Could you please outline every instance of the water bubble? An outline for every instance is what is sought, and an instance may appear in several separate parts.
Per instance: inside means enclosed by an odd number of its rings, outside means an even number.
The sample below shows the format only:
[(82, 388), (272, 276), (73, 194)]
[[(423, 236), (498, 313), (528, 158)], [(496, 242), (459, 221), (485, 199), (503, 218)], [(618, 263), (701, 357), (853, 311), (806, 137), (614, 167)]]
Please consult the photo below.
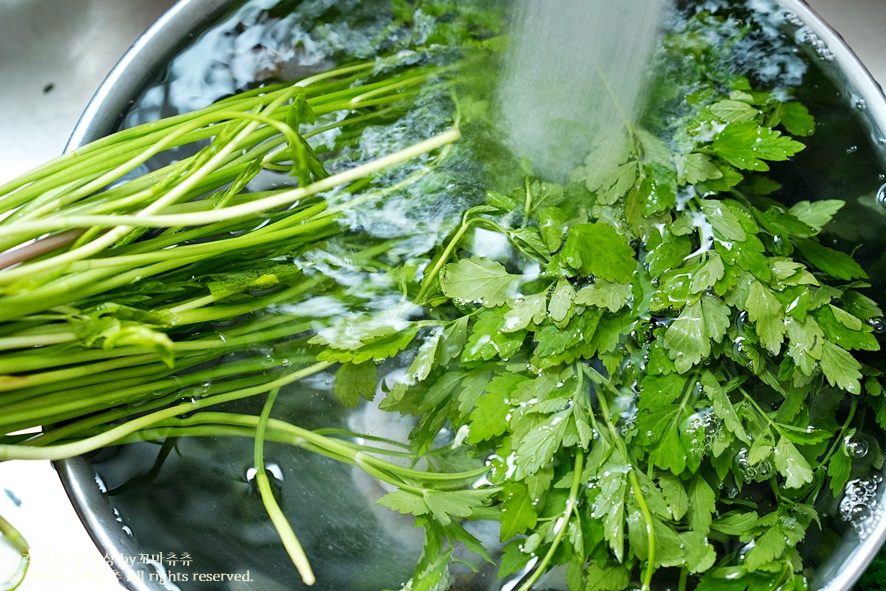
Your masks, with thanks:
[(784, 256), (788, 255), (790, 246), (789, 242), (779, 235), (772, 236), (773, 249), (776, 254)]
[(757, 477), (762, 480), (768, 479), (772, 474), (772, 465), (767, 461), (765, 460), (756, 465)]
[(849, 512), (849, 519), (846, 520), (855, 521), (868, 520), (872, 517), (872, 512), (869, 506), (861, 504), (863, 505), (853, 505)]
[(854, 106), (857, 110), (864, 111), (867, 107), (865, 99), (861, 98), (859, 98), (855, 101)]
[(736, 456), (736, 464), (738, 469), (746, 483), (751, 481), (749, 474), (751, 467), (748, 457), (748, 448), (741, 448)]
[[(265, 472), (268, 478), (273, 494), (278, 498), (282, 492), (284, 476), (283, 472), (279, 465), (275, 463), (267, 463), (265, 466)], [(258, 491), (258, 485), (256, 478), (258, 470), (254, 466), (247, 469), (245, 477), (247, 482), (253, 486), (256, 492)]]
[(869, 445), (866, 439), (863, 435), (858, 435), (854, 436), (846, 437), (844, 441), (844, 446), (848, 455), (853, 458), (859, 459), (865, 457), (869, 450)]
[(858, 147), (857, 145), (853, 145), (846, 149), (846, 153), (849, 154), (853, 154), (857, 152), (858, 151)]
[(878, 205), (886, 209), (886, 183), (879, 188), (876, 198), (876, 201)]
[(851, 523), (860, 538), (864, 539), (870, 534), (882, 515), (883, 511), (877, 500), (877, 489), (883, 478), (875, 476), (868, 479), (856, 479), (848, 482), (844, 490), (844, 496), (839, 505), (841, 518)]
[(733, 353), (734, 357), (740, 358), (746, 356), (745, 345), (744, 346), (745, 337), (738, 337), (734, 340), (733, 349)]
[(886, 320), (882, 316), (877, 318), (871, 318), (868, 323), (876, 334), (882, 334), (886, 333)]

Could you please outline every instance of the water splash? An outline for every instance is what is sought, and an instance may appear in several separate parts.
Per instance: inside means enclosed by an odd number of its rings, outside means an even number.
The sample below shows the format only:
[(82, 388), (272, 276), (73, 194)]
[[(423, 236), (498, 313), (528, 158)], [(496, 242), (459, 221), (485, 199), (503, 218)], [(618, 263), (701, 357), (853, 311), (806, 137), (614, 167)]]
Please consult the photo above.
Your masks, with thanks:
[(595, 143), (620, 141), (622, 127), (635, 119), (642, 105), (646, 69), (655, 44), (663, 10), (668, 0), (565, 0), (557, 3), (555, 10), (547, 3), (524, 0), (518, 4), (511, 33), (511, 48), (505, 57), (503, 73), (498, 93), (502, 122), (513, 149), (521, 156), (527, 157), (537, 172), (552, 178), (562, 178), (583, 160)]

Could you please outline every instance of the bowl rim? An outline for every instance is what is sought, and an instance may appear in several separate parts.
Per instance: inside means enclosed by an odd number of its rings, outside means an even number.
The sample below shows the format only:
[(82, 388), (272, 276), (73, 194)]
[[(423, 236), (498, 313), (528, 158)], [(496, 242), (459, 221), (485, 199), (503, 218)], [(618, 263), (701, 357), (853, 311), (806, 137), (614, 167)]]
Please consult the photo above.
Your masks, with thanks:
[[(193, 31), (206, 25), (225, 9), (234, 6), (238, 0), (180, 0), (155, 22), (130, 48), (102, 82), (77, 123), (65, 148), (66, 152), (106, 135), (119, 124), (133, 96), (142, 90), (145, 82), (183, 42), (193, 36)], [(845, 40), (804, 0), (774, 0), (784, 12), (798, 17), (802, 23), (799, 33), (823, 43), (822, 59), (836, 66), (828, 72), (851, 96), (865, 100), (865, 108), (857, 112), (870, 132), (872, 144), (879, 147), (878, 153), (882, 164), (886, 164), (886, 94)], [(97, 548), (110, 560), (117, 556), (137, 556), (145, 552), (137, 549), (121, 518), (113, 509), (102, 491), (103, 486), (84, 458), (77, 457), (53, 462), (71, 503)], [(842, 542), (839, 547), (845, 550), (832, 555), (841, 557), (834, 572), (818, 570), (810, 579), (810, 588), (820, 591), (849, 591), (875, 557), (886, 540), (886, 515), (883, 515), (866, 538), (851, 546)], [(167, 587), (145, 580), (134, 566), (125, 562), (112, 564), (122, 585), (132, 591), (163, 591)], [(880, 504), (886, 502), (885, 486), (880, 489)]]

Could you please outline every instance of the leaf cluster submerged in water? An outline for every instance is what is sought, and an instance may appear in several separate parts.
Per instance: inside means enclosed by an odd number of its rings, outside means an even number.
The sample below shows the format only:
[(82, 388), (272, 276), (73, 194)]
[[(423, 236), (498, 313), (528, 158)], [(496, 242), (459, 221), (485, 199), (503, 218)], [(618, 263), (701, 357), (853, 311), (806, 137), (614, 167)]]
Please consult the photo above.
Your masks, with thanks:
[[(663, 585), (709, 589), (805, 589), (804, 557), (798, 548), (811, 528), (820, 528), (822, 502), (884, 459), (873, 439), (863, 462), (856, 449), (875, 422), (886, 427), (886, 406), (874, 328), (883, 312), (865, 293), (867, 273), (852, 257), (821, 238), (844, 204), (840, 200), (784, 202), (770, 172), (803, 150), (816, 120), (787, 90), (764, 91), (722, 64), (747, 30), (717, 49), (703, 31), (729, 29), (727, 20), (701, 11), (668, 37), (660, 59), (678, 65), (688, 91), (677, 95), (661, 80), (650, 112), (671, 112), (667, 125), (624, 126), (624, 135), (594, 149), (564, 183), (538, 178), (500, 143), (482, 64), (496, 59), (499, 12), (457, 2), (393, 2), (379, 45), (398, 52), (379, 61), (342, 67), (313, 83), (227, 99), (222, 108), (243, 104), (244, 116), (194, 129), (194, 142), (217, 133), (215, 143), (164, 177), (172, 190), (192, 173), (200, 183), (153, 212), (133, 209), (152, 183), (138, 180), (81, 202), (83, 231), (57, 267), (36, 257), (0, 274), (4, 348), (25, 349), (0, 358), (0, 388), (17, 393), (5, 409), (6, 453), (15, 458), (18, 428), (75, 420), (30, 441), (28, 452), (43, 444), (50, 454), (80, 453), (115, 441), (218, 432), (258, 436), (257, 459), (264, 438), (285, 440), (351, 464), (397, 488), (377, 501), (425, 527), (425, 548), (408, 590), (445, 589), (463, 546), (527, 589), (549, 576), (564, 578), (570, 589), (607, 591)], [(299, 394), (279, 389), (322, 371), (334, 371), (334, 392), (345, 407), (366, 404), (415, 417), (406, 455), (416, 469), (383, 460), (377, 447), (269, 419), (273, 397)], [(36, 195), (32, 207), (9, 206), (23, 241), (60, 228)], [(260, 418), (206, 411), (208, 405), (273, 392)], [(265, 169), (290, 174), (282, 187), (261, 194), (243, 191)], [(485, 546), (469, 532), (472, 519), (498, 521), (500, 543)], [(288, 132), (273, 137), (250, 123), (257, 117), (288, 124)], [(211, 173), (200, 166), (226, 152), (231, 155)], [(18, 402), (28, 396), (45, 403), (37, 414)], [(125, 222), (100, 217), (117, 204)], [(114, 398), (91, 395), (99, 383)], [(278, 524), (280, 507), (266, 503)]]
[[(839, 495), (854, 473), (852, 446), (865, 406), (883, 423), (879, 369), (862, 362), (858, 352), (880, 350), (870, 322), (883, 316), (878, 304), (863, 294), (867, 272), (849, 255), (827, 245), (818, 237), (844, 204), (838, 200), (779, 203), (778, 186), (761, 175), (805, 149), (802, 139), (814, 133), (814, 117), (788, 94), (756, 90), (744, 77), (733, 75), (727, 88), (699, 68), (693, 106), (664, 137), (628, 125), (616, 157), (611, 143), (591, 153), (565, 186), (529, 177), (513, 187), (495, 185), (488, 199), (432, 257), (418, 293), (408, 292), (427, 312), (407, 329), (416, 352), (404, 378), (394, 379), (381, 406), (421, 417), (411, 437), (422, 451), (449, 428), (472, 455), (488, 459), (491, 503), (500, 510), (503, 577), (525, 576), (526, 589), (547, 569), (564, 564), (570, 589), (623, 590), (636, 580), (646, 589), (668, 579), (707, 589), (806, 588), (800, 545), (809, 527), (820, 527), (819, 498)], [(447, 516), (441, 521), (422, 497), (393, 493), (380, 501), (459, 541)], [(487, 251), (488, 232), (498, 233), (510, 246), (504, 251)], [(462, 504), (452, 492), (452, 512), (470, 519), (477, 506)], [(882, 453), (876, 449), (873, 464), (882, 466)], [(418, 328), (430, 318), (435, 329)]]

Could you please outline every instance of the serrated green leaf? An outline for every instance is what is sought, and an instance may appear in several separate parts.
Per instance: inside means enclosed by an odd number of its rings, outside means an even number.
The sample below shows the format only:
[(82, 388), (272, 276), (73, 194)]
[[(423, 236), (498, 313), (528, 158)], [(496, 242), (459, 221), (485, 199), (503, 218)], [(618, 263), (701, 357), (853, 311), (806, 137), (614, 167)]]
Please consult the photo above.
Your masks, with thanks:
[(450, 361), (458, 359), (467, 341), (469, 316), (461, 316), (460, 318), (445, 325), (443, 332), (442, 339), (437, 349), (437, 363), (444, 366), (448, 365)]
[[(366, 337), (365, 341), (353, 350), (330, 348), (320, 352), (318, 356), (318, 360), (340, 362), (349, 362), (360, 364), (370, 360), (379, 361), (392, 357), (408, 346), (417, 334), (419, 327), (415, 324), (410, 324), (407, 328), (398, 331), (392, 327), (386, 327), (379, 331), (380, 336)], [(344, 345), (344, 342), (337, 342), (338, 345)]]
[(780, 122), (789, 133), (796, 136), (804, 137), (812, 135), (815, 130), (815, 120), (806, 107), (800, 102), (793, 101), (791, 102), (783, 103), (779, 105), (778, 112)]
[(705, 371), (701, 377), (701, 381), (705, 394), (711, 399), (715, 413), (723, 422), (726, 428), (738, 438), (747, 443), (751, 442), (742, 422), (728, 395), (714, 375), (710, 371)]
[(745, 557), (745, 561), (748, 571), (753, 572), (761, 568), (774, 561), (783, 555), (786, 548), (786, 541), (783, 533), (780, 527), (776, 525), (772, 527), (768, 527), (761, 536), (757, 537), (754, 545)]
[(561, 322), (567, 319), (573, 308), (573, 303), (576, 293), (570, 282), (568, 280), (561, 278), (553, 289), (548, 307), (548, 312), (551, 318), (555, 322)]
[(586, 187), (592, 192), (597, 194), (597, 202), (602, 205), (611, 205), (615, 203), (620, 199), (633, 187), (637, 180), (637, 166), (636, 162), (629, 162), (616, 168), (604, 176), (591, 182), (590, 177)]
[(805, 258), (815, 267), (835, 278), (850, 281), (854, 279), (865, 279), (869, 276), (860, 265), (850, 256), (842, 252), (824, 246), (810, 239), (799, 239), (795, 242)]
[(474, 257), (447, 264), (444, 268), (440, 283), (443, 294), (452, 299), (467, 302), (478, 302), (484, 306), (492, 308), (503, 305), (509, 299), (513, 297), (524, 280), (523, 276), (508, 273), (504, 266), (497, 262), (482, 258)]
[(576, 305), (593, 306), (607, 309), (611, 312), (617, 312), (627, 304), (632, 295), (632, 286), (629, 284), (610, 282), (602, 279), (589, 286), (582, 288), (577, 294), (575, 301)]
[(700, 293), (714, 286), (725, 274), (725, 269), (722, 259), (717, 253), (708, 258), (706, 262), (695, 272), (693, 273), (689, 291), (694, 294)]
[(852, 464), (852, 460), (846, 452), (845, 444), (841, 444), (840, 448), (832, 455), (828, 464), (827, 473), (830, 479), (830, 488), (834, 497), (838, 498), (843, 491), (850, 478)]
[(567, 223), (571, 218), (563, 209), (554, 207), (540, 209), (537, 214), (540, 233), (543, 241), (551, 253), (559, 251), (565, 238), (568, 227)]
[(682, 545), (685, 558), (685, 567), (692, 573), (701, 573), (710, 569), (716, 561), (717, 555), (716, 551), (707, 539), (705, 535), (700, 532), (694, 531), (687, 531), (679, 534)]
[(361, 398), (372, 401), (375, 395), (378, 381), (376, 364), (370, 360), (359, 364), (347, 363), (342, 364), (335, 374), (334, 389), (335, 395), (345, 406), (356, 407)]
[(801, 201), (797, 203), (790, 208), (789, 213), (815, 230), (820, 231), (823, 227), (829, 223), (836, 214), (846, 203), (841, 200), (821, 200), (816, 202), (805, 201)]
[(686, 258), (692, 251), (692, 241), (686, 236), (676, 236), (665, 229), (662, 233), (653, 233), (645, 244), (648, 251), (645, 258), (645, 262), (649, 269), (650, 274), (654, 277), (660, 277), (667, 271), (681, 266)]
[(768, 171), (769, 167), (763, 160), (778, 161), (783, 161), (794, 155), (806, 147), (802, 144), (788, 137), (782, 136), (781, 132), (760, 126), (754, 120), (728, 124), (717, 136), (710, 147), (722, 158), (739, 169), (759, 171)]
[(785, 437), (781, 437), (774, 451), (774, 457), (776, 470), (785, 478), (785, 488), (799, 488), (813, 480), (813, 475), (811, 467), (806, 459), (799, 451), (794, 444)]
[(670, 358), (674, 360), (677, 370), (681, 372), (687, 371), (711, 354), (711, 341), (720, 342), (729, 325), (729, 307), (717, 297), (705, 295), (695, 303), (685, 307), (678, 318), (674, 320), (665, 332), (664, 339)]
[(659, 477), (659, 485), (664, 496), (668, 504), (673, 519), (677, 521), (681, 520), (687, 512), (690, 504), (690, 500), (683, 482), (680, 478), (667, 471)]
[(452, 517), (461, 518), (470, 517), (474, 510), (479, 509), (486, 505), (498, 489), (482, 489), (443, 491), (424, 489), (420, 493), (409, 490), (399, 490), (388, 493), (379, 499), (376, 504), (386, 507), (404, 514), (411, 514), (417, 516), (432, 515), (437, 522), (445, 526), (452, 523)]
[(475, 408), (470, 416), (470, 430), (468, 436), (468, 443), (475, 444), (485, 440), (489, 440), (501, 435), (508, 429), (508, 416), (512, 410), (510, 396), (514, 389), (530, 378), (518, 374), (508, 373), (493, 378), (486, 387), (486, 392), (477, 399)]
[(587, 568), (585, 573), (588, 583), (584, 591), (622, 591), (628, 587), (631, 581), (631, 573), (624, 565), (607, 563), (602, 565), (597, 562), (592, 562)]
[(634, 252), (624, 237), (620, 235), (614, 227), (604, 223), (593, 223), (591, 224), (581, 224), (570, 228), (562, 251), (565, 263), (587, 276), (593, 276), (613, 282), (628, 283), (637, 265)]
[(691, 153), (685, 155), (677, 156), (676, 161), (679, 181), (681, 185), (687, 184), (694, 185), (706, 181), (723, 178), (723, 174), (710, 157), (704, 154), (696, 153)]
[(531, 497), (525, 484), (521, 483), (509, 483), (505, 485), (501, 494), (504, 499), (502, 503), (500, 540), (505, 541), (536, 527), (537, 521), (536, 500)]
[(624, 549), (625, 541), (624, 537), (625, 521), (625, 496), (627, 488), (625, 466), (618, 461), (624, 459), (613, 453), (614, 458), (602, 467), (602, 473), (598, 481), (599, 487), (599, 493), (594, 503), (594, 512), (603, 522), (603, 529), (604, 537), (617, 561), (622, 562), (624, 558)]
[(537, 294), (521, 296), (510, 302), (510, 309), (504, 314), (504, 324), (502, 330), (505, 332), (514, 332), (525, 329), (532, 324), (539, 325), (544, 321), (547, 316), (547, 307), (548, 291), (544, 291)]
[(769, 288), (758, 281), (753, 281), (750, 286), (749, 294), (745, 304), (749, 319), (754, 322), (756, 331), (762, 345), (775, 355), (780, 352), (786, 330), (784, 319), (784, 310), (781, 304)]
[(490, 360), (496, 357), (506, 360), (519, 350), (526, 335), (526, 331), (504, 332), (505, 321), (504, 316), (507, 310), (504, 306), (493, 309), (487, 309), (480, 313), (471, 329), (471, 333), (465, 346), (462, 356), (462, 362), (468, 362), (480, 360)]
[(712, 488), (702, 476), (698, 475), (692, 481), (689, 487), (690, 506), (687, 515), (690, 526), (692, 530), (699, 533), (704, 536), (708, 535), (713, 519), (712, 515), (716, 512), (716, 496)]
[(860, 381), (861, 377), (861, 364), (847, 351), (841, 347), (826, 340), (823, 344), (821, 360), (821, 368), (827, 380), (831, 385), (842, 389), (850, 393), (857, 394), (861, 393)]
[(734, 122), (751, 121), (759, 114), (759, 110), (752, 106), (744, 102), (732, 100), (722, 100), (710, 106), (711, 112), (723, 122)]
[(859, 350), (876, 351), (880, 349), (879, 343), (874, 335), (871, 327), (852, 315), (831, 304), (823, 306), (812, 313), (818, 325), (830, 341), (847, 350)]
[(521, 480), (534, 473), (552, 461), (554, 455), (560, 448), (569, 423), (566, 411), (549, 416), (536, 427), (524, 436), (516, 445), (515, 451), (516, 457), (515, 461), (516, 465), (515, 478)]
[(725, 240), (742, 242), (746, 240), (747, 236), (740, 219), (731, 206), (724, 202), (709, 199), (701, 200), (701, 208), (708, 223), (710, 223), (715, 233)]
[(758, 514), (754, 511), (746, 512), (734, 511), (730, 511), (722, 515), (712, 522), (711, 529), (730, 536), (740, 537), (748, 533), (758, 520)]

